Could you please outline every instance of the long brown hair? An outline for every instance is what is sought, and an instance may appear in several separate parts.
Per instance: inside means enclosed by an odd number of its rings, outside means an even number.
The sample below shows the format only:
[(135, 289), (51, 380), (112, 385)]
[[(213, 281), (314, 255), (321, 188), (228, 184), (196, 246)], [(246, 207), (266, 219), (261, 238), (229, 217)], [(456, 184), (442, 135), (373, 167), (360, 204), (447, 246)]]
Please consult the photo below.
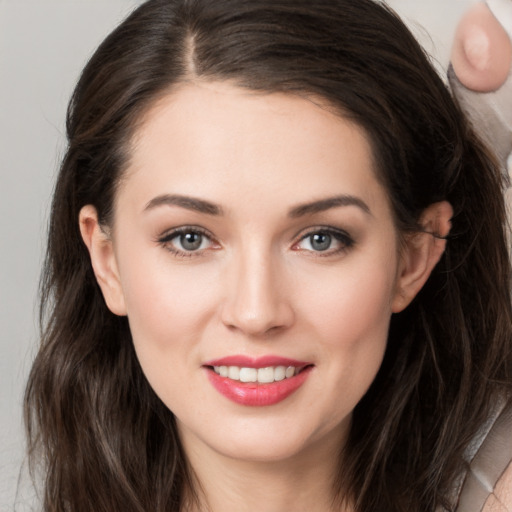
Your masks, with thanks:
[(360, 512), (432, 511), (439, 506), (450, 510), (450, 496), (464, 463), (464, 451), (499, 397), (510, 396), (512, 380), (510, 277), (501, 176), (497, 164), (477, 138), (414, 38), (389, 8), (370, 0), (151, 0), (143, 4), (102, 43), (85, 68), (70, 102), (67, 120), (68, 147), (56, 185), (50, 221), (47, 256), (41, 283), (42, 342), (26, 390), (26, 422), (32, 463), (42, 462), (45, 512), (179, 511), (190, 476), (171, 412), (157, 398), (142, 373), (133, 348), (127, 319), (113, 315), (105, 305), (78, 230), (78, 213), (85, 204), (95, 205), (102, 224), (112, 223), (112, 208), (117, 186), (130, 158), (130, 140), (145, 112), (159, 98), (186, 80), (225, 80), (256, 91), (289, 93), (320, 97), (367, 130), (380, 177), (388, 192), (399, 231), (416, 231), (421, 210), (435, 201), (448, 200), (455, 210), (446, 252), (421, 292), (405, 311), (392, 317), (386, 357), (372, 387), (357, 406), (338, 481)]

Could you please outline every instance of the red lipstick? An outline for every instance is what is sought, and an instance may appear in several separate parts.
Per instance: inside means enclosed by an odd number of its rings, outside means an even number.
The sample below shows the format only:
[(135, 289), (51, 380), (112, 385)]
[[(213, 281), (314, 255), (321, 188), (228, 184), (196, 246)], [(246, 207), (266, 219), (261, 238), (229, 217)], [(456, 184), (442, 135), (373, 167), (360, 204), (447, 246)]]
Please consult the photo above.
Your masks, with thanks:
[(312, 364), (310, 363), (277, 356), (268, 355), (256, 358), (243, 355), (235, 355), (209, 361), (203, 364), (206, 366), (233, 366), (255, 368), (260, 368), (282, 366), (288, 367), (289, 366), (293, 366), (297, 368), (301, 368)]
[[(240, 355), (236, 355), (209, 361), (203, 365), (206, 370), (210, 382), (217, 391), (230, 400), (240, 405), (253, 406), (267, 406), (276, 404), (284, 400), (301, 387), (308, 377), (313, 366), (311, 363), (277, 356), (266, 356), (255, 358)], [(243, 382), (219, 375), (213, 370), (214, 366), (218, 367), (223, 366), (230, 367), (235, 366), (241, 368), (251, 368), (255, 369), (273, 367), (296, 367), (296, 375), (269, 383), (249, 382)]]

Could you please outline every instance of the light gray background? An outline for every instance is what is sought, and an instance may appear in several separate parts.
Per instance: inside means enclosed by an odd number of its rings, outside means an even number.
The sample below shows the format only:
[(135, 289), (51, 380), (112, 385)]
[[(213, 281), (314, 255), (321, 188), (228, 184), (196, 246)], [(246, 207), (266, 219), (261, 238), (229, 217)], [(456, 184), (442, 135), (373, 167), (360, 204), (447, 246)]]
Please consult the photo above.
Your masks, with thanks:
[[(18, 476), (24, 455), (21, 405), (24, 384), (37, 343), (37, 282), (43, 252), (47, 216), (54, 177), (65, 146), (64, 135), (64, 121), (66, 105), (79, 72), (94, 49), (104, 37), (141, 0), (0, 0), (0, 293), (0, 512), (13, 511)], [(458, 19), (475, 0), (389, 0), (389, 4), (401, 14), (430, 53), (434, 55), (441, 71), (448, 64), (450, 46)]]

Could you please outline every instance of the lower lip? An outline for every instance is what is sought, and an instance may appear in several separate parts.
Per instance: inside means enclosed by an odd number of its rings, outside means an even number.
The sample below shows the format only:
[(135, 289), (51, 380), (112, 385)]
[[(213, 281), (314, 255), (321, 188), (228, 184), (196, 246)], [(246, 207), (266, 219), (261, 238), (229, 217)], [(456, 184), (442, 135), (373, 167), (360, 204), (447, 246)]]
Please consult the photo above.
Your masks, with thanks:
[(307, 367), (297, 375), (293, 377), (267, 384), (251, 383), (245, 383), (220, 376), (211, 369), (207, 369), (208, 378), (215, 389), (224, 396), (237, 404), (249, 406), (268, 406), (276, 404), (284, 400), (298, 389), (305, 382), (309, 375), (312, 367)]

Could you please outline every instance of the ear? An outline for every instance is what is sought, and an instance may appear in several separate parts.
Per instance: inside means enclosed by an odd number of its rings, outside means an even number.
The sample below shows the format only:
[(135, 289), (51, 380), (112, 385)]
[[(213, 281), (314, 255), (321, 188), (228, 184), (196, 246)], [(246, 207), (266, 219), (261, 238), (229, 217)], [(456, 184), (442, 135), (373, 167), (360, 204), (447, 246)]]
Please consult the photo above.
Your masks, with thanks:
[(99, 223), (96, 209), (91, 205), (86, 205), (81, 210), (79, 216), (79, 225), (82, 238), (89, 251), (90, 256), (93, 269), (96, 279), (102, 291), (106, 304), (112, 313), (122, 316), (126, 315), (126, 309), (118, 269), (111, 238), (104, 230)]
[(423, 286), (441, 257), (445, 249), (446, 243), (445, 237), (449, 234), (453, 212), (452, 206), (448, 202), (442, 201), (431, 205), (425, 209), (420, 218), (420, 223), (424, 231), (408, 236), (401, 255), (395, 295), (392, 304), (392, 311), (396, 313), (401, 311), (407, 307)]

